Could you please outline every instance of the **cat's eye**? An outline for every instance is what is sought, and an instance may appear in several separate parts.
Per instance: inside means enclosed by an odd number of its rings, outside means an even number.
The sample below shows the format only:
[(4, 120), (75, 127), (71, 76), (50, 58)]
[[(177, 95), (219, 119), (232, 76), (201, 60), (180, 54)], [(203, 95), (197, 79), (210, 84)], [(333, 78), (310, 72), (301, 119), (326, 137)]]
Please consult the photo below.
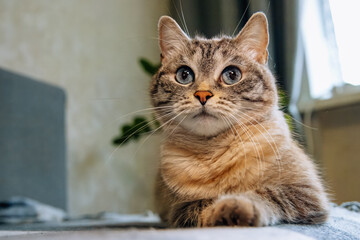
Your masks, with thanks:
[(194, 81), (195, 77), (194, 73), (190, 67), (186, 66), (183, 66), (179, 68), (176, 73), (176, 81), (180, 83), (181, 84), (188, 84)]
[(222, 72), (221, 77), (224, 83), (230, 85), (234, 84), (240, 81), (240, 80), (242, 76), (241, 72), (239, 68), (234, 66), (227, 66)]

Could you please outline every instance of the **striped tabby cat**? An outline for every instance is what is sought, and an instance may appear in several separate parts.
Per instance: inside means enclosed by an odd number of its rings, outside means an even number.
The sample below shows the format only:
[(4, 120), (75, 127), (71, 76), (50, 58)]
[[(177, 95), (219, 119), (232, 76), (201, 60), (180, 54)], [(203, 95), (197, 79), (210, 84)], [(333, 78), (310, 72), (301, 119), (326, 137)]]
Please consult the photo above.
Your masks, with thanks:
[(256, 13), (250, 19), (239, 34), (233, 38), (226, 36), (209, 39), (197, 37), (190, 39), (172, 18), (165, 16), (159, 19), (159, 36), (162, 66), (154, 77), (150, 88), (152, 103), (156, 109), (156, 115), (166, 127), (165, 133), (166, 138), (161, 148), (161, 159), (156, 189), (156, 201), (161, 218), (173, 227), (238, 226), (265, 226), (282, 222), (295, 223), (323, 223), (327, 217), (328, 200), (314, 164), (292, 138), (282, 112), (279, 109), (275, 80), (267, 65), (268, 28), (267, 19), (263, 13)]

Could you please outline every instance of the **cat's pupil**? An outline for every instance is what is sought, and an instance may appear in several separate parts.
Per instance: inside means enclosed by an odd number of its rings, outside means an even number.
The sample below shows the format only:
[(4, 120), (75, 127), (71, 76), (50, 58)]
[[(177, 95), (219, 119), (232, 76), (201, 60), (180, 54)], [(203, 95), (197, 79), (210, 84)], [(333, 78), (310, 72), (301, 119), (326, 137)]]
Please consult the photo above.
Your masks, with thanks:
[(236, 72), (232, 71), (229, 71), (228, 76), (229, 74), (229, 78), (232, 80), (235, 80), (237, 76)]
[(188, 76), (190, 74), (188, 70), (184, 70), (181, 75), (182, 79), (184, 79), (185, 80)]

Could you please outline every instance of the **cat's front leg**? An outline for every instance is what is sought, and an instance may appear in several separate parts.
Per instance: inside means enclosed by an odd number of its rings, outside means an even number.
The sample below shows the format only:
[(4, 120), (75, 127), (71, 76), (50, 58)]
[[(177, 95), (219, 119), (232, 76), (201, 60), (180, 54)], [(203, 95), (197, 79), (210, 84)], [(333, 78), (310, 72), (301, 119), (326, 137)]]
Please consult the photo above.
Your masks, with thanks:
[(203, 210), (199, 218), (199, 222), (198, 226), (204, 227), (219, 226), (262, 226), (269, 225), (271, 221), (276, 221), (277, 217), (265, 204), (257, 200), (255, 201), (245, 195), (228, 195), (220, 198), (216, 201), (210, 206)]
[(327, 206), (327, 199), (325, 193), (320, 189), (314, 188), (308, 185), (300, 184), (294, 184), (290, 185), (284, 185), (264, 188), (236, 195), (228, 195), (221, 197), (202, 211), (199, 218), (199, 226), (207, 227), (208, 226), (263, 226), (272, 225), (281, 222), (295, 223), (314, 224), (323, 223), (327, 218), (328, 213)]
[(176, 227), (195, 227), (200, 226), (200, 221), (199, 223), (200, 216), (204, 209), (208, 208), (213, 202), (213, 200), (209, 199), (201, 199), (203, 200), (198, 200), (187, 202), (182, 202), (173, 204), (170, 210), (169, 214), (169, 218), (168, 220), (171, 226)]

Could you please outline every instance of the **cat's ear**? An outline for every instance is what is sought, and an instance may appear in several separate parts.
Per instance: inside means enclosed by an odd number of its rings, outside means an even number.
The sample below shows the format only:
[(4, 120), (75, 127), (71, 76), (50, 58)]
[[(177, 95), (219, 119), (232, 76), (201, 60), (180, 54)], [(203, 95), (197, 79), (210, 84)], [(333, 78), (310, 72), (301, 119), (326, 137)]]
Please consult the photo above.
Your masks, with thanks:
[(162, 57), (166, 58), (168, 56), (176, 52), (183, 51), (184, 47), (186, 46), (186, 42), (190, 41), (190, 39), (182, 30), (176, 22), (175, 20), (168, 16), (162, 16), (159, 20), (158, 26), (159, 38), (159, 43), (161, 51)]
[(269, 41), (268, 26), (267, 18), (263, 12), (259, 12), (252, 15), (239, 34), (235, 37), (235, 41), (238, 46), (242, 51), (246, 51), (253, 59), (262, 64), (267, 63), (268, 57), (268, 51), (267, 49)]

